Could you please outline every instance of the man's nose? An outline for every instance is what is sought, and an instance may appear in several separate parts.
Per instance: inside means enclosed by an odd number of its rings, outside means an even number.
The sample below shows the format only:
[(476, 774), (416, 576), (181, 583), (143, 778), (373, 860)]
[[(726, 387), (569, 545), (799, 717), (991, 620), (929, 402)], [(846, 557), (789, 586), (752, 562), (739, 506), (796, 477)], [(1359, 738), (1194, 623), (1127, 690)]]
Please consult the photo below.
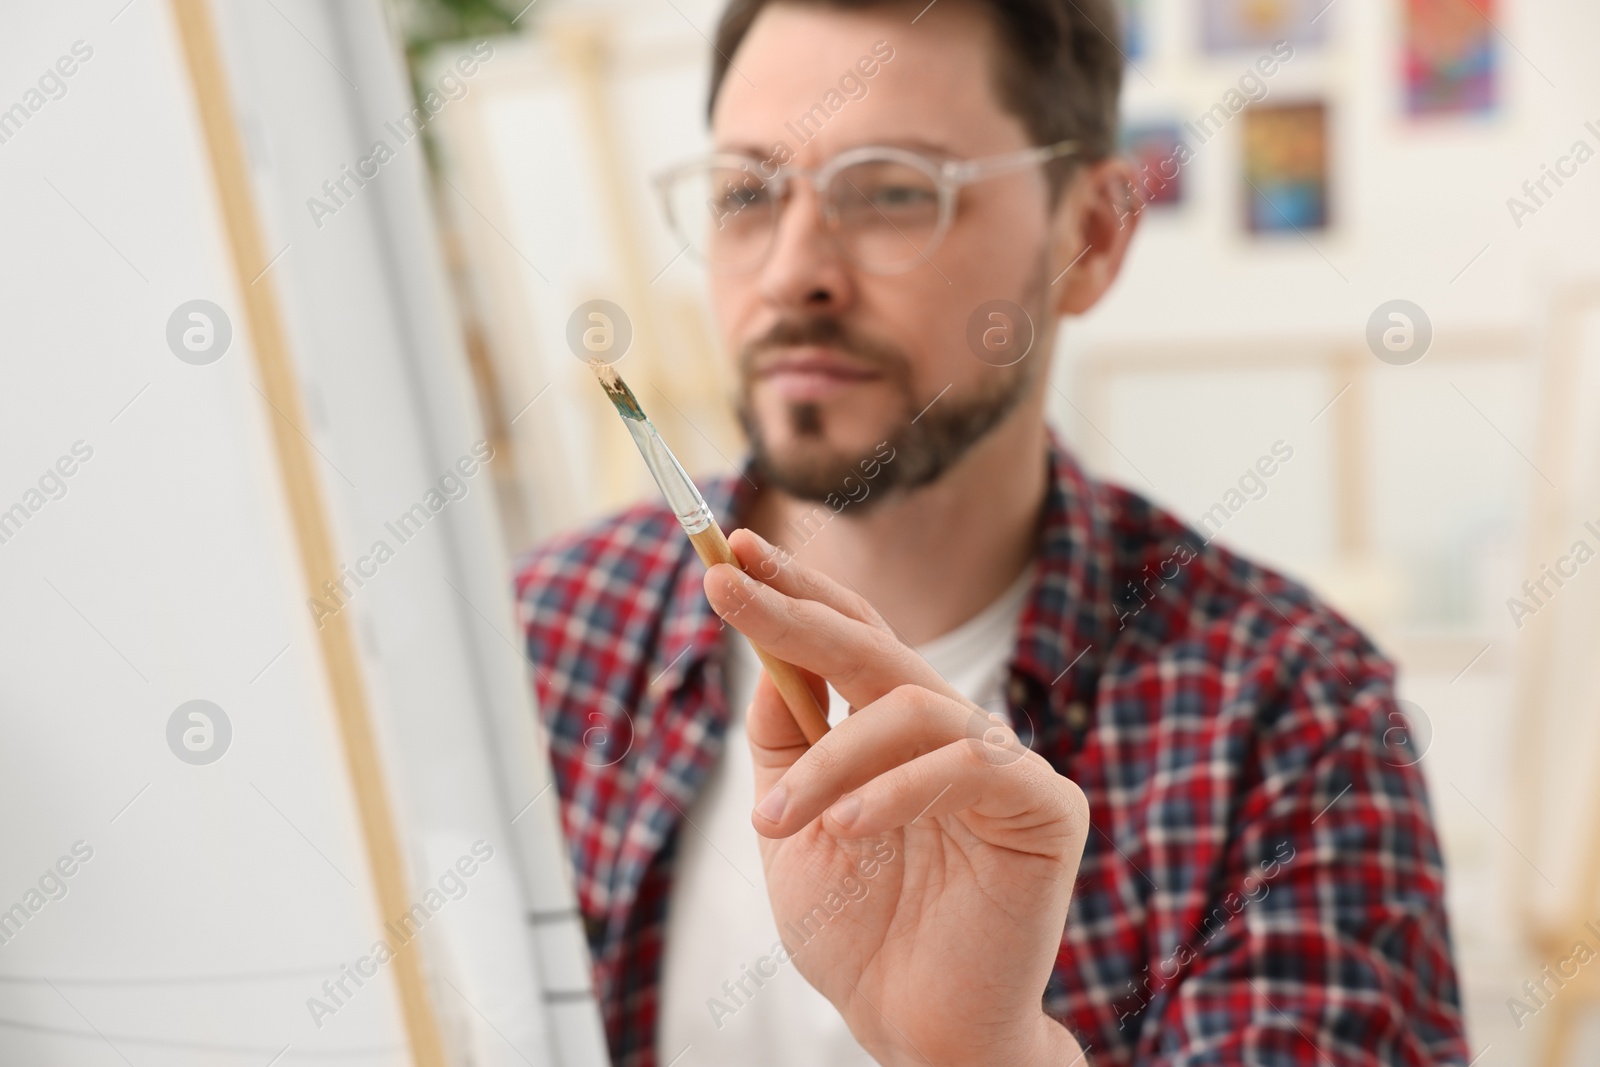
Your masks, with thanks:
[(759, 284), (762, 296), (779, 309), (831, 313), (843, 311), (854, 299), (854, 272), (837, 233), (824, 219), (819, 198), (810, 182), (795, 182), (782, 206), (768, 257), (761, 269)]

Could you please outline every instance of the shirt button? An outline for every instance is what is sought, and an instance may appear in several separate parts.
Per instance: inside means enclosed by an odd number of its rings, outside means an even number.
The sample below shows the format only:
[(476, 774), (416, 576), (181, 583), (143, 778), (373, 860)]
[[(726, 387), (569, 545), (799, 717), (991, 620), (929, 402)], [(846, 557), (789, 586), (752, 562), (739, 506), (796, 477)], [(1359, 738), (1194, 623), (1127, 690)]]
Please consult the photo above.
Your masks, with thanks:
[(1020, 677), (1013, 676), (1010, 680), (1007, 692), (1009, 701), (1011, 705), (1019, 708), (1025, 706), (1028, 696), (1027, 686)]
[(1076, 732), (1081, 731), (1088, 725), (1088, 710), (1082, 702), (1075, 701), (1068, 704), (1065, 710), (1065, 716), (1069, 728)]

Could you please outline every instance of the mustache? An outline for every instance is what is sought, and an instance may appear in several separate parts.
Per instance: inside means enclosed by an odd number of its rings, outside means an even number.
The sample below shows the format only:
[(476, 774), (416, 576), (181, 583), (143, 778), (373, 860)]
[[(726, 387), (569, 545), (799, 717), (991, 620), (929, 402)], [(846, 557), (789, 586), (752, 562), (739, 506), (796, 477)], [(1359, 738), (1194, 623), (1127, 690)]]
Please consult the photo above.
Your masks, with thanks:
[(781, 348), (803, 346), (829, 347), (838, 349), (869, 368), (902, 380), (910, 378), (910, 361), (896, 345), (863, 335), (838, 318), (830, 316), (804, 316), (781, 319), (760, 337), (745, 344), (740, 351), (739, 362), (741, 372), (747, 378), (759, 371), (767, 354)]

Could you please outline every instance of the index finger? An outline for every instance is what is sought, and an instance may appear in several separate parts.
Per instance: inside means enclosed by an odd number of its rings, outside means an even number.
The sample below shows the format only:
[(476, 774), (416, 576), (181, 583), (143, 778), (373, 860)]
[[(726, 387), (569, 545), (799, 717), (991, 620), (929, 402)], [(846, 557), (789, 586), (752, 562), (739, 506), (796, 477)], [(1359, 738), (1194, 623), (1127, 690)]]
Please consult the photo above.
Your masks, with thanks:
[(866, 598), (829, 577), (799, 562), (789, 553), (772, 545), (753, 530), (741, 527), (729, 536), (730, 546), (746, 572), (788, 596), (822, 603), (848, 617), (888, 630), (887, 623)]
[(705, 591), (714, 611), (756, 645), (780, 659), (825, 678), (854, 708), (863, 707), (903, 684), (916, 684), (958, 700), (965, 699), (922, 657), (888, 630), (846, 615), (822, 602), (792, 597), (723, 563), (706, 572)]
[[(763, 796), (811, 746), (769, 674), (764, 669), (758, 676), (751, 703), (746, 711), (746, 736), (753, 758), (757, 799)], [(810, 688), (819, 708), (827, 715), (829, 700), (825, 682), (817, 676), (802, 670), (801, 676)]]

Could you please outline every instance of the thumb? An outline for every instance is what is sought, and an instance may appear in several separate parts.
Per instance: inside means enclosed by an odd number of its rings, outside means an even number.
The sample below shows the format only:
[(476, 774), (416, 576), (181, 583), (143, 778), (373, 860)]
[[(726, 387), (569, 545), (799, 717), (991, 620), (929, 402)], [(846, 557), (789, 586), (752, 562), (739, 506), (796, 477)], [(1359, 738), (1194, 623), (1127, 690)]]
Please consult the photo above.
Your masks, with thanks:
[[(805, 737), (768, 673), (763, 669), (758, 678), (752, 702), (747, 713), (746, 730), (754, 765), (756, 800), (760, 799), (809, 748)], [(829, 705), (829, 696), (825, 680), (812, 672), (800, 668), (800, 673), (825, 715)]]

